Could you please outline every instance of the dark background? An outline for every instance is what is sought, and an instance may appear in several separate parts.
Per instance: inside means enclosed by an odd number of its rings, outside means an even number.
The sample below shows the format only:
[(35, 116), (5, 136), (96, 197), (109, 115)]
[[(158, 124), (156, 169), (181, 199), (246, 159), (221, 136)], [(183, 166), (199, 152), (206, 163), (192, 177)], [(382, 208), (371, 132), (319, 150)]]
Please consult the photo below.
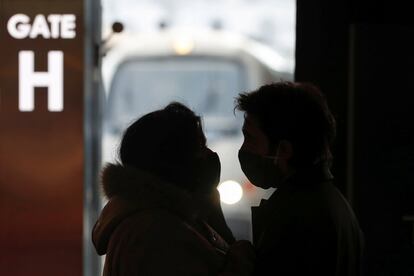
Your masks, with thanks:
[(357, 1), (347, 0), (335, 1), (321, 0), (315, 1), (297, 0), (297, 27), (296, 68), (295, 77), (296, 81), (310, 81), (318, 85), (326, 95), (332, 110), (336, 115), (338, 127), (337, 141), (334, 148), (335, 159), (333, 169), (337, 185), (345, 194), (353, 206), (366, 239), (365, 270), (366, 275), (414, 275), (414, 232), (412, 219), (414, 215), (414, 129), (413, 125), (414, 111), (413, 104), (414, 80), (414, 31), (410, 14), (409, 1)]

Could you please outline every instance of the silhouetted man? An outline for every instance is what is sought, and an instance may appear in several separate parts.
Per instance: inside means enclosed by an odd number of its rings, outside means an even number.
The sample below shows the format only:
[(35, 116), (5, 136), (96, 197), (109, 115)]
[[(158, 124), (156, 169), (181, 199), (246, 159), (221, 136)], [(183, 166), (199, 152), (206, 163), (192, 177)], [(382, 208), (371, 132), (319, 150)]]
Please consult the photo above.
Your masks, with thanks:
[(335, 135), (335, 121), (323, 96), (317, 88), (309, 84), (283, 82), (262, 86), (255, 92), (240, 94), (237, 100), (237, 108), (245, 113), (245, 120), (243, 128), (244, 142), (239, 152), (239, 158), (242, 170), (253, 184), (264, 189), (272, 187), (278, 188), (268, 200), (262, 200), (260, 207), (252, 207), (253, 239), (257, 252), (255, 275), (313, 275), (348, 276), (360, 274), (362, 243), (362, 235), (356, 217), (345, 199), (332, 183), (333, 179), (329, 169), (332, 157), (329, 149)]

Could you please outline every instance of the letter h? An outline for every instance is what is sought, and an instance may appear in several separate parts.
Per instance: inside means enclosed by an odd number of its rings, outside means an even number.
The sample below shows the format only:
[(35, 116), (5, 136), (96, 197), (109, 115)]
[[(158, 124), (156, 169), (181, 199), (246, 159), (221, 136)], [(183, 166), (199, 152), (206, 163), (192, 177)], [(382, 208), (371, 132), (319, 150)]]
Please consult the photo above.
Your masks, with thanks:
[(34, 91), (35, 87), (48, 87), (48, 111), (57, 112), (63, 111), (63, 51), (50, 51), (48, 54), (48, 72), (34, 72), (34, 51), (19, 51), (19, 110), (25, 112), (30, 112), (34, 110)]

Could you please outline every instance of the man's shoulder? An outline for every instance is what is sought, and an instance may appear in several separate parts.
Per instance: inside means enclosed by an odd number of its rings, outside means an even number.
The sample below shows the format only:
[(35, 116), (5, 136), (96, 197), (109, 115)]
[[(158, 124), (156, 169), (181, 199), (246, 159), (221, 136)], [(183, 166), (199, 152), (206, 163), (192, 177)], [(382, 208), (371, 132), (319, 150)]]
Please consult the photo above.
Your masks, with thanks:
[(332, 183), (319, 183), (318, 185), (293, 187), (278, 190), (263, 204), (255, 212), (260, 214), (260, 219), (267, 221), (268, 226), (276, 225), (279, 226), (287, 225), (290, 227), (298, 226), (299, 227), (312, 227), (317, 224), (330, 225), (334, 225), (342, 220), (355, 219), (352, 209), (346, 199)]

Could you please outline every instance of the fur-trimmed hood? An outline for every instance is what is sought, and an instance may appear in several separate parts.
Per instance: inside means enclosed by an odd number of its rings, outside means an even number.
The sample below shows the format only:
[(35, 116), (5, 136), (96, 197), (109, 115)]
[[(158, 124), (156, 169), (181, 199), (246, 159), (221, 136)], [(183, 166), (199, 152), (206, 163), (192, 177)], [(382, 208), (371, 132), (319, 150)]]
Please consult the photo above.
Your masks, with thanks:
[(157, 177), (157, 176), (133, 167), (125, 166), (118, 164), (109, 164), (102, 170), (102, 187), (105, 195), (108, 201), (94, 227), (92, 237), (95, 246), (98, 254), (105, 254), (111, 236), (115, 229), (124, 219), (137, 212), (157, 208), (163, 208), (177, 215), (187, 221), (191, 221), (197, 218), (200, 209), (196, 201), (189, 193), (182, 189)]

